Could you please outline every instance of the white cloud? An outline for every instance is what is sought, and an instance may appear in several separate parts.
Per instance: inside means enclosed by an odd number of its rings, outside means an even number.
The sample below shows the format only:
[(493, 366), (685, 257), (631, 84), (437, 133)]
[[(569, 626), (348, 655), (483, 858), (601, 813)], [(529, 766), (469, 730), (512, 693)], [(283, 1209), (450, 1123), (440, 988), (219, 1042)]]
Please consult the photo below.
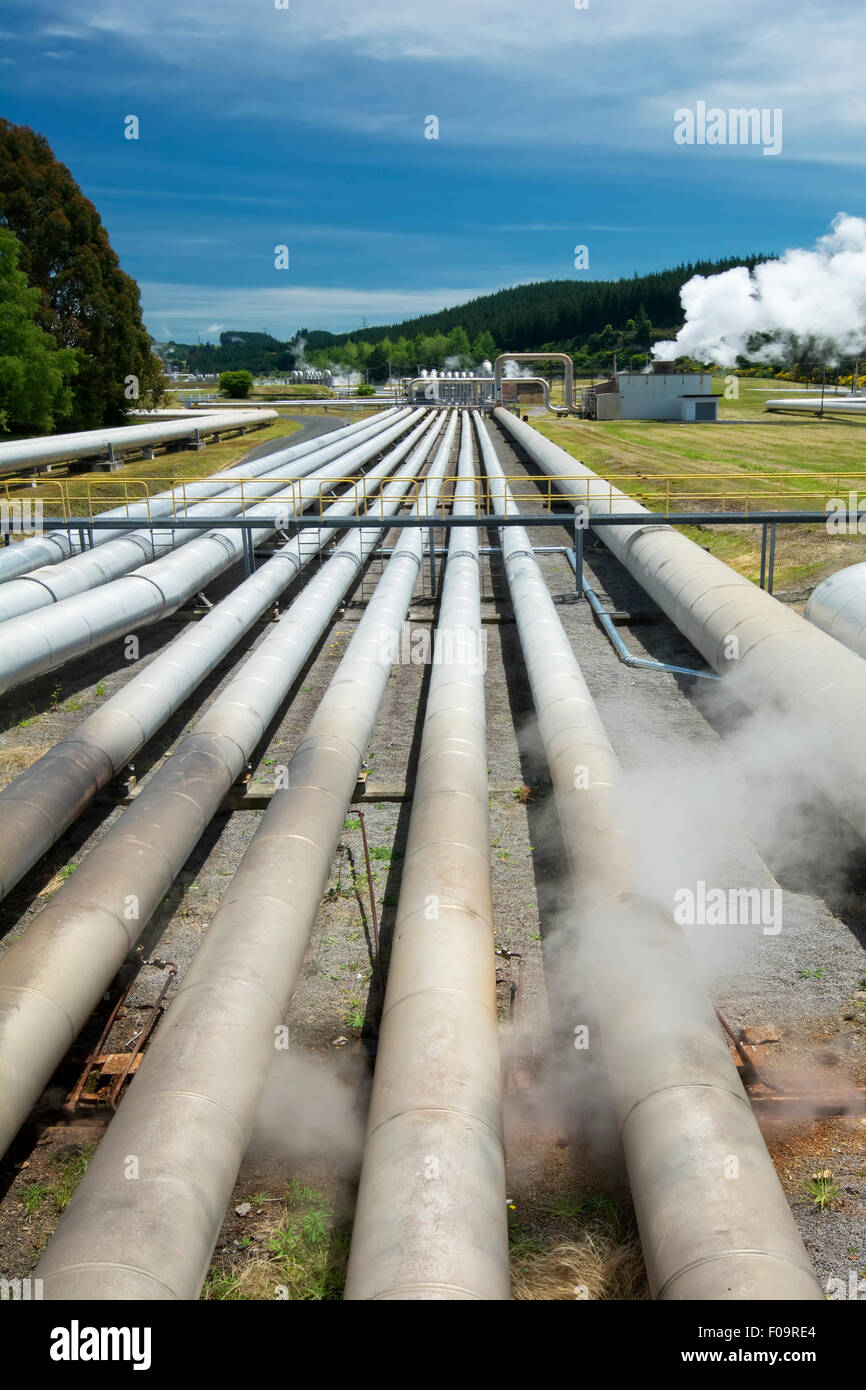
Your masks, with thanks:
[[(447, 0), (412, 5), (402, 0), (373, 0), (350, 6), (343, 0), (294, 0), (289, 10), (239, 4), (232, 0), (149, 0), (148, 5), (130, 5), (127, 0), (91, 0), (88, 24), (94, 32), (111, 33), (170, 66), (198, 71), (219, 71), (229, 51), (249, 93), (271, 91), (267, 83), (285, 81), (286, 64), (301, 54), (307, 67), (317, 61), (349, 77), (343, 102), (308, 104), (310, 122), (349, 131), (419, 139), (405, 99), (415, 97), (414, 68), (425, 75), (423, 94), (439, 90), (444, 137), (467, 144), (523, 143), (542, 139), (548, 147), (612, 147), (620, 151), (668, 148), (674, 109), (702, 98), (712, 105), (783, 106), (786, 126), (785, 158), (860, 161), (866, 117), (866, 90), (862, 79), (866, 42), (861, 14), (854, 8), (839, 11), (828, 24), (825, 7), (812, 0), (791, 0), (781, 16), (756, 8), (753, 0), (729, 0), (725, 6), (695, 5), (694, 1), (594, 0), (587, 10), (575, 10), (568, 0), (497, 0), (496, 5)], [(508, 126), (494, 124), (477, 94), (478, 82), (490, 82), (507, 74)], [(251, 95), (238, 101), (237, 113), (273, 114), (273, 100)], [(399, 65), (399, 84), (370, 69), (374, 65)], [(827, 104), (829, 92), (839, 118), (828, 126)], [(364, 82), (358, 76), (359, 63), (367, 66)]]
[(185, 333), (224, 331), (225, 326), (260, 330), (264, 326), (277, 337), (289, 337), (300, 326), (343, 332), (360, 330), (362, 317), (372, 324), (399, 321), (408, 317), (438, 311), (492, 291), (490, 286), (473, 289), (436, 288), (429, 290), (384, 289), (368, 291), (351, 288), (318, 287), (252, 288), (214, 288), (198, 285), (143, 281), (140, 285), (145, 323), (160, 322), (162, 335), (181, 340)]

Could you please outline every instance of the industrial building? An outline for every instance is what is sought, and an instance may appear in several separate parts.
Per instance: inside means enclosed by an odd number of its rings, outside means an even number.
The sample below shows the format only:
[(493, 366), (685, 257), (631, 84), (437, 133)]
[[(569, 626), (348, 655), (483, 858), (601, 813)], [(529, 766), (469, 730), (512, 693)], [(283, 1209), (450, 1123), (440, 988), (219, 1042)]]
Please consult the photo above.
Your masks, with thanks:
[(712, 379), (709, 373), (682, 373), (672, 371), (670, 363), (656, 362), (650, 372), (616, 372), (607, 380), (584, 389), (582, 398), (583, 414), (587, 418), (600, 420), (645, 419), (692, 422), (715, 422), (718, 417), (718, 400), (712, 391)]

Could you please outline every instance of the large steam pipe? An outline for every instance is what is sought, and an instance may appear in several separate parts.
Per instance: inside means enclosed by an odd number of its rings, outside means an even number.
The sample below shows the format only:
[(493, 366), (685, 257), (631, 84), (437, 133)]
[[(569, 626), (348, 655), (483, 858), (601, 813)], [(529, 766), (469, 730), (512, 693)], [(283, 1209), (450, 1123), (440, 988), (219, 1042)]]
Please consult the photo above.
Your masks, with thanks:
[[(4, 1152), (56, 1067), (140, 935), (271, 722), (379, 537), (375, 525), (350, 533), (294, 601), (283, 617), (128, 809), (0, 960), (0, 1152)], [(442, 424), (437, 414), (392, 451), (406, 462), (381, 492), (369, 514), (383, 521), (398, 509)]]
[[(130, 631), (133, 626), (152, 623), (175, 611), (185, 600), (239, 559), (243, 551), (243, 533), (238, 529), (213, 530), (128, 575), (59, 602), (44, 611), (11, 619), (2, 625), (2, 660), (0, 664), (0, 693)], [(426, 413), (419, 409), (348, 453), (342, 454), (309, 477), (296, 481), (270, 501), (252, 506), (247, 514), (271, 518), (270, 523), (249, 532), (253, 545), (273, 534), (275, 510), (284, 512), (286, 525), (291, 518), (318, 500), (321, 490), (338, 483), (392, 442)], [(423, 418), (414, 433), (424, 428)]]
[[(38, 1267), (48, 1299), (124, 1299), (192, 1299), (198, 1295), (252, 1129), (274, 1050), (274, 1040), (292, 995), (395, 654), (423, 555), (423, 531), (404, 530), (346, 653), (288, 768), (287, 787), (276, 792), (129, 1090)], [(455, 425), (452, 419), (428, 475), (417, 511), (433, 511), (449, 458)], [(124, 1176), (125, 1154), (137, 1155), (142, 1181), (131, 1183)]]
[(866, 563), (858, 563), (847, 567), (828, 577), (814, 589), (805, 607), (804, 616), (809, 621), (862, 657), (866, 657)]
[(0, 477), (53, 463), (72, 461), (88, 457), (105, 455), (117, 450), (135, 450), (153, 445), (262, 424), (277, 419), (277, 411), (270, 409), (260, 408), (246, 411), (227, 411), (204, 414), (192, 414), (189, 419), (80, 432), (14, 441), (0, 444)]
[(506, 361), (519, 361), (555, 360), (562, 363), (564, 370), (564, 407), (551, 406), (549, 399), (549, 389), (545, 396), (545, 404), (548, 410), (559, 415), (566, 415), (574, 412), (574, 364), (569, 354), (559, 352), (511, 353), (506, 352), (499, 355), (496, 359), (494, 365), (495, 401), (501, 404), (503, 372)]
[[(497, 1300), (510, 1298), (504, 1147), (489, 848), (488, 782), (477, 532), (466, 527), (451, 530), (421, 749), (414, 781), (413, 805), (381, 1024), (345, 1295), (350, 1300)], [(476, 508), (471, 419), (464, 413), (454, 515), (474, 516)]]
[(866, 400), (862, 397), (838, 397), (828, 392), (822, 398), (778, 398), (765, 401), (764, 409), (768, 412), (781, 412), (815, 414), (824, 415), (829, 414), (854, 415), (866, 413)]
[[(330, 545), (331, 532), (305, 529), (211, 610), (206, 617), (183, 634), (93, 714), (0, 792), (0, 900), (44, 855), (97, 794), (176, 711), (316, 553)], [(395, 465), (388, 457), (325, 511), (324, 517), (357, 515)]]
[[(314, 438), (255, 460), (242, 461), (203, 480), (184, 483), (140, 502), (127, 502), (99, 513), (100, 519), (114, 517), (145, 522), (174, 515), (178, 505), (214, 496), (225, 489), (226, 484), (248, 476), (255, 477), (273, 469), (276, 463), (289, 463), (326, 447), (320, 438)], [(81, 551), (81, 543), (74, 533), (70, 535), (58, 531), (22, 539), (0, 550), (0, 583), (13, 579), (46, 565), (54, 565)], [(353, 438), (359, 443), (360, 432), (371, 428), (370, 421), (361, 421), (328, 433), (327, 445)], [(91, 531), (90, 544), (97, 547), (128, 534), (126, 528), (115, 530), (101, 529)], [(395, 412), (392, 408), (376, 417), (377, 422), (395, 418)]]
[[(683, 936), (657, 905), (640, 898), (619, 808), (624, 802), (621, 770), (522, 527), (502, 527), (499, 532), (511, 600), (551, 778), (577, 906), (577, 939), (590, 983), (651, 1289), (660, 1299), (823, 1299), (785, 1196)], [(512, 516), (518, 511), (485, 427), (476, 419), (494, 512)]]
[[(766, 712), (774, 721), (789, 720), (799, 766), (806, 764), (821, 793), (836, 806), (862, 837), (866, 839), (866, 761), (861, 733), (866, 719), (866, 671), (860, 658), (670, 526), (598, 526), (597, 535), (713, 668), (734, 683), (735, 693), (742, 701)], [(646, 509), (508, 412), (498, 408), (493, 418), (562, 492), (593, 515), (642, 514)]]
[[(0, 586), (0, 623), (108, 583), (195, 540), (197, 532), (173, 527), (174, 516), (161, 527), (130, 531), (105, 545), (31, 571)], [(388, 427), (378, 423), (337, 442), (319, 443), (295, 460), (288, 459), (289, 450), (280, 451), (235, 472), (215, 495), (186, 505), (186, 499), (175, 511), (177, 517), (193, 518), (197, 515), (213, 517), (238, 515), (253, 500), (275, 494), (285, 482), (316, 472), (318, 477), (327, 462), (344, 457), (347, 446), (380, 436)]]

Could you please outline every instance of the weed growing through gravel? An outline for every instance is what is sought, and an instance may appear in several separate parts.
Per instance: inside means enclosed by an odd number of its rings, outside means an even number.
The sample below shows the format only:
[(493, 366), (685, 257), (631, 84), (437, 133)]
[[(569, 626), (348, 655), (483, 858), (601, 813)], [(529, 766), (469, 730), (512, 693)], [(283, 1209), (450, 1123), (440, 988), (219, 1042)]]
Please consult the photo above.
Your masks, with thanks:
[(31, 1219), (40, 1209), (45, 1202), (52, 1202), (56, 1214), (62, 1214), (70, 1202), (96, 1148), (95, 1142), (90, 1142), (70, 1153), (55, 1156), (54, 1161), (60, 1169), (55, 1182), (38, 1181), (27, 1185), (22, 1189), (21, 1196), (26, 1218)]
[(827, 1169), (814, 1172), (806, 1185), (816, 1206), (822, 1211), (839, 1196), (839, 1189), (833, 1178), (831, 1170)]
[[(202, 1292), (202, 1299), (223, 1301), (288, 1299), (292, 1301), (339, 1300), (343, 1286), (348, 1249), (348, 1235), (335, 1230), (335, 1213), (331, 1201), (317, 1189), (293, 1180), (285, 1190), (285, 1209), (267, 1242), (267, 1257), (252, 1259), (239, 1268), (213, 1270)], [(251, 1237), (244, 1237), (238, 1242), (240, 1250), (251, 1252), (253, 1244)], [(261, 1208), (267, 1200), (263, 1194), (256, 1194), (250, 1201)]]

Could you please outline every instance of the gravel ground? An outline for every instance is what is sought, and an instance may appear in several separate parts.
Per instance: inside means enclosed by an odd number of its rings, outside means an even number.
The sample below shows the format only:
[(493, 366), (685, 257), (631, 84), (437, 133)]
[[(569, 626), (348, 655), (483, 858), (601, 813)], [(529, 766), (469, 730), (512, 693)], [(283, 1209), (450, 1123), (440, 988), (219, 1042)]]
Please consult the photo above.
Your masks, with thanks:
[[(814, 1098), (866, 1081), (866, 1009), (854, 996), (866, 975), (862, 865), (825, 807), (806, 808), (823, 827), (821, 854), (810, 854), (799, 808), (785, 779), (769, 776), (765, 759), (747, 757), (758, 739), (742, 710), (726, 707), (709, 682), (622, 666), (576, 588), (564, 555), (538, 555), (564, 625), (629, 781), (629, 814), (639, 836), (646, 891), (672, 904), (675, 891), (701, 878), (711, 885), (781, 891), (781, 930), (773, 936), (747, 927), (696, 928), (689, 934), (710, 994), (732, 1027), (774, 1025), (780, 1040), (769, 1047), (774, 1072), (803, 1098), (801, 1115), (760, 1121), (821, 1280), (865, 1265), (866, 1120), (814, 1117)], [(496, 557), (483, 563), (483, 622), (486, 635), (491, 856), (512, 1218), (519, 1235), (561, 1239), (560, 1202), (603, 1196), (618, 1203), (622, 1231), (629, 1230), (630, 1206), (600, 1076), (589, 1093), (568, 1067), (571, 1025), (559, 1013), (561, 963), (548, 944), (571, 901), (564, 856), (503, 575)], [(338, 1223), (348, 1221), (381, 1004), (381, 975), (376, 961), (359, 817), (352, 807), (288, 1016), (293, 1060), (270, 1080), (258, 1131), (227, 1214), (215, 1258), (216, 1271), (263, 1248), (278, 1205), (237, 1216), (234, 1208), (255, 1193), (281, 1194), (289, 1177), (314, 1183), (333, 1203)], [(116, 992), (98, 1011), (0, 1170), (0, 1269), (26, 1274), (57, 1221), (57, 1203), (47, 1197), (27, 1216), (26, 1189), (51, 1182), (105, 1121), (64, 1121), (56, 1108), (109, 1014)], [(0, 700), (0, 756), (20, 751), (21, 766), (66, 733), (183, 629), (176, 619), (143, 630), (143, 660), (130, 669), (117, 642)], [(259, 810), (217, 815), (142, 939), (142, 953), (173, 961), (182, 976), (262, 816)], [(306, 668), (254, 763), (251, 788), (268, 786), (274, 765), (287, 763), (340, 661), (383, 563), (372, 565)], [(429, 669), (400, 663), (388, 683), (367, 758), (370, 782), (395, 789), (411, 782), (420, 739)], [(608, 605), (626, 616), (619, 629), (633, 653), (694, 668), (703, 663), (607, 551), (587, 553), (587, 574)], [(0, 953), (123, 811), (106, 800), (92, 809), (0, 908)], [(411, 802), (385, 799), (363, 804), (385, 960), (393, 929)], [(269, 630), (264, 621), (233, 652), (172, 723), (136, 759), (136, 776), (145, 782)], [(165, 977), (138, 955), (123, 976), (133, 986), (108, 1046), (127, 1049)], [(804, 1186), (815, 1169), (830, 1168), (841, 1192), (821, 1213)], [(426, 571), (409, 614), (414, 623), (428, 623), (434, 610)], [(570, 532), (538, 528), (536, 545), (570, 544)], [(506, 473), (523, 473), (508, 445), (496, 436)], [(313, 433), (345, 423), (332, 416), (302, 422)], [(236, 569), (207, 590), (218, 600), (237, 580)], [(578, 1213), (566, 1229), (578, 1234), (586, 1224)]]

